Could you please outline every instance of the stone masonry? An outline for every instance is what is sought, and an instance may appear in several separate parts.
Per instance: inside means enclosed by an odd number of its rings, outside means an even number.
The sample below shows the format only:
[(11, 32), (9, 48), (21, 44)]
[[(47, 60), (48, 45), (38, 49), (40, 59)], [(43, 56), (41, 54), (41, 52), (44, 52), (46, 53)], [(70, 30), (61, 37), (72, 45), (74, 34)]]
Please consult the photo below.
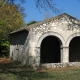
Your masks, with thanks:
[[(79, 38), (80, 36), (80, 21), (77, 19), (65, 13), (64, 14), (57, 16), (53, 18), (51, 18), (41, 22), (33, 24), (34, 25), (27, 26), (19, 30), (15, 31), (11, 33), (10, 34), (10, 56), (13, 60), (17, 60), (20, 61), (24, 64), (31, 65), (31, 66), (35, 66), (44, 65), (42, 66), (51, 65), (49, 66), (53, 65), (55, 67), (57, 65), (65, 66), (65, 64), (67, 65), (71, 64), (71, 66), (76, 65), (74, 64), (78, 62), (77, 61), (73, 62), (71, 61), (70, 63), (69, 59), (70, 49), (70, 44), (73, 39), (77, 37)], [(60, 62), (58, 63), (42, 63), (40, 62), (41, 56), (41, 45), (43, 40), (47, 37), (49, 36), (53, 36), (58, 38), (60, 42)], [(76, 48), (76, 52), (71, 50), (72, 52), (71, 54), (73, 58), (73, 54), (75, 58), (76, 54), (77, 54), (79, 58), (80, 57), (79, 54), (80, 50), (79, 52), (79, 46), (78, 44), (78, 48), (74, 47)], [(73, 43), (72, 42), (71, 47), (73, 44)], [(74, 45), (76, 45), (76, 43), (74, 43)], [(48, 56), (50, 54), (49, 52)], [(73, 60), (75, 59), (71, 59)], [(53, 53), (54, 55), (54, 52)]]

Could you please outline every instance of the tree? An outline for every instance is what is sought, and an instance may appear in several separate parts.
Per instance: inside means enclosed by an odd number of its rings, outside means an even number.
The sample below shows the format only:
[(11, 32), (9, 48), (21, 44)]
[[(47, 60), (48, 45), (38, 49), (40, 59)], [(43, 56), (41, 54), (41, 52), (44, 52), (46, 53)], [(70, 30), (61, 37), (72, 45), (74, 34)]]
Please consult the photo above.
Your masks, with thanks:
[(32, 21), (27, 24), (29, 27), (29, 25), (37, 23), (36, 21)]
[[(55, 6), (56, 5), (53, 0), (34, 0), (36, 7), (40, 10), (42, 8), (46, 10), (50, 9), (55, 13), (60, 13), (60, 9), (59, 11)], [(17, 1), (15, 0), (7, 0), (11, 5), (12, 4), (13, 4)], [(23, 3), (28, 0), (19, 0), (19, 2)], [(7, 1), (5, 0), (3, 0), (5, 1)]]
[(7, 4), (0, 6), (0, 56), (3, 55), (8, 56), (9, 52), (9, 39), (8, 34), (12, 31), (16, 30), (24, 26), (25, 24), (23, 19), (23, 15), (18, 11), (17, 6), (16, 6), (12, 4)]
[(55, 13), (60, 13), (60, 11), (54, 6), (56, 5), (53, 0), (35, 0), (36, 6), (39, 10), (40, 9), (42, 8), (46, 10), (50, 9)]
[(8, 33), (14, 30), (21, 28), (23, 25), (24, 27), (25, 22), (24, 24), (23, 15), (18, 11), (17, 7), (11, 4), (6, 5), (0, 6), (0, 18), (5, 21), (3, 22), (6, 22), (6, 26), (8, 30)]
[(3, 4), (9, 3), (8, 2), (8, 0), (0, 0), (0, 5)]
[[(7, 31), (6, 22), (4, 20), (0, 19), (0, 56), (4, 55), (7, 56), (9, 52), (8, 48), (9, 50), (9, 41), (7, 40), (8, 38), (7, 33), (6, 35)], [(6, 53), (6, 54), (5, 55), (5, 53)]]

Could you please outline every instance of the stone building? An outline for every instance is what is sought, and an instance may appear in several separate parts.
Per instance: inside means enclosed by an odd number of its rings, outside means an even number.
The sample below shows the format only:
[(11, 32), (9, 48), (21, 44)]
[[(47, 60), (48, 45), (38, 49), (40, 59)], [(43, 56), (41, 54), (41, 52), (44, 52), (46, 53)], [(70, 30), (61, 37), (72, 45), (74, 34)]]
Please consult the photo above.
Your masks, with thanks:
[(19, 30), (15, 31), (11, 33), (10, 34), (10, 56), (13, 60), (17, 60), (23, 62), (21, 63), (33, 66), (39, 66), (43, 65), (41, 66), (53, 67), (57, 67), (74, 66), (80, 66), (80, 21), (77, 19), (65, 13), (64, 14), (57, 16), (53, 18), (51, 18), (41, 22), (33, 24), (34, 25), (27, 26)]

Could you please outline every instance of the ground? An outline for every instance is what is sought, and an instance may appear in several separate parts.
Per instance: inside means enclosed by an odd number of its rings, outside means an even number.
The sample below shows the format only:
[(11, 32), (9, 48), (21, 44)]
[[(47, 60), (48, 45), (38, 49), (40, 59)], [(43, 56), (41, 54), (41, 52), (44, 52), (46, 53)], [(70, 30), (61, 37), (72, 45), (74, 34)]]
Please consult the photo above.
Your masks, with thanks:
[(34, 70), (31, 68), (23, 65), (19, 62), (13, 61), (8, 58), (0, 58), (0, 80), (80, 80), (80, 67), (73, 67), (59, 68), (52, 69), (42, 68), (37, 69), (39, 70)]

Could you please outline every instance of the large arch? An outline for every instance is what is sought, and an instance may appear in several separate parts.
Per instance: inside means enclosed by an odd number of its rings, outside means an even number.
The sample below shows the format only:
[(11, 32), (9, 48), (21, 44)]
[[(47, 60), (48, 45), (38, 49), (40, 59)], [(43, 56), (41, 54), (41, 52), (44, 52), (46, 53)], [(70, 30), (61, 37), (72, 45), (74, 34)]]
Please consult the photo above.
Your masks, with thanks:
[[(61, 47), (65, 45), (65, 41), (64, 39), (63, 36), (60, 35), (61, 35), (55, 32), (47, 32), (41, 35), (39, 38), (37, 42), (36, 49), (37, 49), (38, 53), (37, 55), (39, 56), (39, 61), (41, 61), (40, 57), (41, 58), (41, 56), (40, 53), (42, 52), (40, 50), (41, 50), (41, 44), (43, 40), (47, 37), (51, 36), (52, 37), (56, 38), (56, 40), (58, 41), (59, 45)], [(63, 52), (62, 52), (62, 49), (60, 50), (60, 54), (59, 55), (61, 56), (59, 58), (60, 58), (58, 61), (55, 61), (55, 62), (61, 62), (61, 60), (60, 59), (62, 59), (63, 55), (62, 55)], [(53, 61), (54, 62), (54, 61)]]
[(65, 41), (63, 37), (63, 36), (58, 33), (54, 32), (47, 32), (43, 34), (42, 34), (38, 40), (36, 46), (36, 47), (40, 47), (42, 40), (47, 36), (48, 36), (52, 35), (57, 37), (61, 40), (62, 44), (63, 47), (65, 45)]
[(62, 43), (59, 38), (58, 38), (54, 36), (50, 35), (50, 36), (45, 37), (42, 41), (40, 49), (40, 63), (60, 63), (61, 61), (61, 53), (60, 48), (62, 44)]

